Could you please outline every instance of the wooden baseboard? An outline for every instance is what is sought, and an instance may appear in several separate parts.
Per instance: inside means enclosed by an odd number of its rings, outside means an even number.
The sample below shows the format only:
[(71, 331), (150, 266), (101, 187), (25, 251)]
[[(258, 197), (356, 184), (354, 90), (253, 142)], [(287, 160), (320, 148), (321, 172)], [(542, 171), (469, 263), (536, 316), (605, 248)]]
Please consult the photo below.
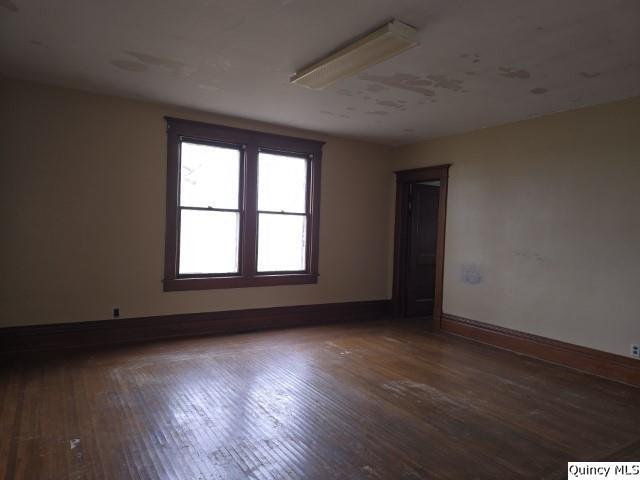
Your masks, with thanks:
[(571, 344), (547, 338), (448, 314), (442, 314), (441, 323), (441, 331), (461, 336), (486, 344), (512, 351), (516, 353), (539, 359), (619, 382), (640, 387), (640, 361), (622, 356)]
[(266, 329), (310, 325), (326, 324), (378, 318), (384, 316), (389, 312), (390, 304), (388, 300), (323, 304), (198, 313), (84, 322), (4, 328), (0, 329), (0, 352), (7, 353), (75, 348), (163, 339), (167, 338), (226, 333), (235, 333)]

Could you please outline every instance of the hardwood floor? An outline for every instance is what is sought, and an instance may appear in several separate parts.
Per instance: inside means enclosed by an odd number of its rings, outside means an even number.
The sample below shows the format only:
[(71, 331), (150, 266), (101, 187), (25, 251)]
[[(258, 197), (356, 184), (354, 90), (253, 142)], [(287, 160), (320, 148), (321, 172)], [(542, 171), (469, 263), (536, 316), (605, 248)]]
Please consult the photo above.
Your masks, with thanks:
[(430, 333), (419, 326), (376, 322), (179, 340), (55, 354), (3, 361), (0, 370), (0, 478), (11, 479), (334, 479), (361, 479), (476, 478), (481, 479), (564, 478), (568, 460), (640, 460), (640, 390), (446, 335)]

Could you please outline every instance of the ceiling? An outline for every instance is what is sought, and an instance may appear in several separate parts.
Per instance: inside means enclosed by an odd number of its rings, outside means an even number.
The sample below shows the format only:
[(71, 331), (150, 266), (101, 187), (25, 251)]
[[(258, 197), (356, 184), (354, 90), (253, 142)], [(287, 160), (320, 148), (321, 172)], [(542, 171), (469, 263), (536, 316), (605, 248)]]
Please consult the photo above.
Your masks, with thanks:
[[(640, 1), (634, 0), (324, 0), (0, 0), (0, 72), (6, 75), (89, 90), (144, 99), (394, 145), (501, 124), (550, 113), (640, 95)], [(394, 17), (418, 28), (421, 45), (320, 92), (289, 84), (289, 77), (302, 67)]]

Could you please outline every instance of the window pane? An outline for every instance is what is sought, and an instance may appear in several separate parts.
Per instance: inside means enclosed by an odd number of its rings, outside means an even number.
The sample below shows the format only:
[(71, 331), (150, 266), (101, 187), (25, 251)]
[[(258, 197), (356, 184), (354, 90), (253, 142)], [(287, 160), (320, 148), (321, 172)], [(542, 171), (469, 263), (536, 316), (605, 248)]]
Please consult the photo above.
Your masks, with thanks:
[(239, 214), (235, 212), (228, 212), (189, 210), (182, 209), (181, 213), (179, 274), (206, 273), (232, 273), (238, 271), (238, 236)]
[(263, 153), (259, 153), (258, 182), (258, 210), (295, 212), (300, 213), (306, 213), (306, 194), (307, 160), (303, 158)]
[(261, 213), (259, 217), (258, 250), (258, 272), (281, 271), (300, 271), (305, 270), (306, 232), (306, 217), (295, 215), (267, 214)]
[(235, 149), (217, 147), (213, 146), (182, 142), (181, 151), (180, 206), (186, 206), (237, 209), (238, 205), (240, 161), (240, 151)]

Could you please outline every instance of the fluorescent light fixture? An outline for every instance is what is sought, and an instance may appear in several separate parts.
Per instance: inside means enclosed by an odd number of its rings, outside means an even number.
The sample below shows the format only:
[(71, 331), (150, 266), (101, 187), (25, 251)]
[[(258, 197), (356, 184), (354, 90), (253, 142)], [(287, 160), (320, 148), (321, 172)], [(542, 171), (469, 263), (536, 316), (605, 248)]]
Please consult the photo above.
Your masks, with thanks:
[(354, 75), (367, 68), (394, 56), (408, 49), (418, 45), (417, 30), (413, 27), (397, 20), (393, 20), (384, 26), (317, 62), (296, 73), (289, 81), (313, 89), (322, 89), (340, 79)]

